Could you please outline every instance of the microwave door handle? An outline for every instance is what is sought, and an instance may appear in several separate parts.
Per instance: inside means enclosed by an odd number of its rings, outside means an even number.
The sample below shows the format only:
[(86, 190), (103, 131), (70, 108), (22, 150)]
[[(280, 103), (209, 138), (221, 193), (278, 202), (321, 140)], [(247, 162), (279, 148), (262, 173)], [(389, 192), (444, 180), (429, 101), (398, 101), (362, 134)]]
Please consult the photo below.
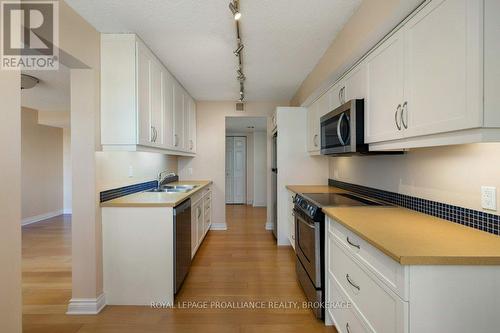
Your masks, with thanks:
[(342, 113), (339, 120), (337, 124), (337, 135), (340, 142), (343, 147), (344, 145), (345, 147), (346, 143), (343, 139), (341, 133), (341, 127), (342, 121), (345, 116), (345, 113)]

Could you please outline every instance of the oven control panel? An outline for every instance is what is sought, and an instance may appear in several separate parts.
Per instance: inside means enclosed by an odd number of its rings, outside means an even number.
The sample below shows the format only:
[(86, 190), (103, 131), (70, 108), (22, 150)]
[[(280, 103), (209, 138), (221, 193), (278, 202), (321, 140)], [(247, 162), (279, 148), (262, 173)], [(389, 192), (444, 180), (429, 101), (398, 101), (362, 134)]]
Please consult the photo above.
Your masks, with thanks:
[(296, 195), (295, 200), (295, 207), (299, 209), (312, 219), (319, 222), (324, 220), (324, 215), (320, 207), (310, 202), (306, 199), (300, 195)]

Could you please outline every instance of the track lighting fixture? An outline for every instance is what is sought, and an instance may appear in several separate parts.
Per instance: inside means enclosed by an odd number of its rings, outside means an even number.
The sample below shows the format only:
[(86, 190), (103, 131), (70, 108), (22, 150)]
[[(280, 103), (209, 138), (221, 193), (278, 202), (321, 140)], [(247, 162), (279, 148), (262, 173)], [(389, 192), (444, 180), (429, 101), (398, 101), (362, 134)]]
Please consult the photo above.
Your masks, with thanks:
[(229, 8), (231, 11), (233, 15), (235, 20), (239, 20), (241, 17), (241, 13), (240, 13), (238, 4), (237, 0), (234, 0), (229, 3)]
[(241, 41), (238, 45), (237, 49), (234, 52), (233, 50), (234, 55), (238, 57), (243, 49), (244, 48), (244, 44), (242, 44)]

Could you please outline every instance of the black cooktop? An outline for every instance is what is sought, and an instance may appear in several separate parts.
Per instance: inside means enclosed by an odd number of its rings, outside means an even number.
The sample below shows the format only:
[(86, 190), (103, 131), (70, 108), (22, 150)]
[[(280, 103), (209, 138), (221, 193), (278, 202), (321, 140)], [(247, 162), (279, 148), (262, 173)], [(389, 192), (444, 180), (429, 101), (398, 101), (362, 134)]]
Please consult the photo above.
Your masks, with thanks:
[(345, 193), (308, 193), (306, 194), (301, 194), (307, 199), (308, 199), (321, 207), (336, 206), (381, 206), (385, 204), (366, 199), (362, 197), (351, 194)]

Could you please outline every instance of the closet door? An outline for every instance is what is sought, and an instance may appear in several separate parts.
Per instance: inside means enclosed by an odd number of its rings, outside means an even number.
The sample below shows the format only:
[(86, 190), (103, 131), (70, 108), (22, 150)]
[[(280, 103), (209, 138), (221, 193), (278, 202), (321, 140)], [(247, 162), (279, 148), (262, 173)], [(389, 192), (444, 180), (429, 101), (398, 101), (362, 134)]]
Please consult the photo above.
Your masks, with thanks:
[(226, 137), (226, 203), (231, 204), (246, 204), (246, 137)]
[(234, 137), (226, 137), (226, 186), (225, 184), (226, 192), (226, 204), (232, 204), (234, 200), (233, 189), (234, 185), (233, 168), (234, 155), (233, 151), (234, 143)]

